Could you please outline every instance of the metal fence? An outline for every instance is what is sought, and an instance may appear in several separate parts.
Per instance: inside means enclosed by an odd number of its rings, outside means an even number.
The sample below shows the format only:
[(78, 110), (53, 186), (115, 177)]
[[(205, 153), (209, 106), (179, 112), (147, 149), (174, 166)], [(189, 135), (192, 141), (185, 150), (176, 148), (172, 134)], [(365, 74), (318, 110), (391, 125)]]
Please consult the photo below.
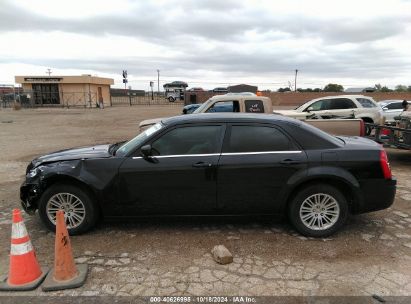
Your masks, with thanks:
[[(62, 107), (66, 108), (77, 107), (90, 108), (99, 107), (97, 92), (47, 92), (25, 91), (24, 92), (14, 93), (0, 94), (0, 107), (12, 107), (17, 104), (22, 107), (28, 108), (43, 107)], [(149, 106), (153, 105), (172, 106), (182, 107), (184, 105), (184, 101), (169, 102), (163, 95), (126, 96), (112, 96), (110, 101), (105, 101), (105, 106), (136, 106), (140, 105)]]
[(87, 108), (98, 107), (98, 100), (96, 92), (49, 92), (27, 91), (17, 93), (0, 94), (0, 99), (1, 107), (12, 107), (17, 104), (22, 107), (28, 108), (41, 107), (82, 107)]
[(148, 106), (155, 105), (172, 106), (176, 106), (181, 107), (184, 105), (184, 101), (180, 101), (170, 102), (163, 96), (158, 96), (112, 96), (111, 99), (111, 105), (114, 106), (134, 106), (143, 105)]

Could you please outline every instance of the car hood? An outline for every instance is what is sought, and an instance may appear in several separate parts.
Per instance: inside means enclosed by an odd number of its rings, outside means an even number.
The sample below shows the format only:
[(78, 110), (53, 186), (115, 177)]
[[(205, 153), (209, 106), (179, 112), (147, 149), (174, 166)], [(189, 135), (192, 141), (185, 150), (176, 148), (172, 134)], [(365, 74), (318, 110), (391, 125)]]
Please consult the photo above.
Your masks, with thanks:
[(32, 162), (33, 168), (45, 163), (49, 163), (53, 162), (62, 161), (82, 159), (99, 158), (107, 158), (111, 156), (108, 150), (110, 145), (106, 144), (105, 145), (101, 145), (86, 147), (62, 150), (47, 154), (33, 160)]

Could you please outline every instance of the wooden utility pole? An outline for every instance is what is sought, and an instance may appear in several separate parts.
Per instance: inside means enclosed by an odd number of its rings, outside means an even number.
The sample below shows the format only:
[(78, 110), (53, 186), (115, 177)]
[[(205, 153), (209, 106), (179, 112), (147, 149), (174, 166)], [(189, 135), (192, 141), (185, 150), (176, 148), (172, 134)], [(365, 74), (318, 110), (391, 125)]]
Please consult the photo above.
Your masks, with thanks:
[(298, 69), (296, 69), (295, 72), (295, 77), (294, 90), (296, 93), (297, 89), (297, 77)]

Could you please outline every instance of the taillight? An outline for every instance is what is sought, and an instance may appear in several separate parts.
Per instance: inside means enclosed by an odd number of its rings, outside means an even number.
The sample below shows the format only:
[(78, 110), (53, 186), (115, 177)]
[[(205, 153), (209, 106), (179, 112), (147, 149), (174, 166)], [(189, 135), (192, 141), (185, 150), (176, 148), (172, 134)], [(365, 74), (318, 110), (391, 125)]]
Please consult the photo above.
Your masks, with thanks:
[(365, 136), (365, 124), (363, 120), (361, 118), (360, 123), (360, 136)]
[(381, 131), (381, 135), (390, 135), (391, 131), (388, 129), (382, 129)]
[(380, 160), (381, 168), (383, 172), (384, 178), (387, 179), (391, 179), (392, 177), (392, 175), (386, 152), (385, 150), (381, 150), (380, 153)]

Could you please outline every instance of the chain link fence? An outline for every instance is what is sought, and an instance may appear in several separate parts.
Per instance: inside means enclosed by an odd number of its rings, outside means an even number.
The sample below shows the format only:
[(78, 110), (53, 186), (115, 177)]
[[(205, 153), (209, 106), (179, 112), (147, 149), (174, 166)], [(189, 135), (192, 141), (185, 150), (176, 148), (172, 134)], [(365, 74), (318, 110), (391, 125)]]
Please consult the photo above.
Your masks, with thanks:
[(151, 96), (145, 95), (147, 96), (112, 96), (111, 99), (111, 105), (114, 106), (134, 106), (143, 105), (148, 106), (153, 105), (174, 106), (181, 107), (184, 105), (184, 101), (180, 100), (172, 102), (168, 101), (165, 97), (160, 95)]

